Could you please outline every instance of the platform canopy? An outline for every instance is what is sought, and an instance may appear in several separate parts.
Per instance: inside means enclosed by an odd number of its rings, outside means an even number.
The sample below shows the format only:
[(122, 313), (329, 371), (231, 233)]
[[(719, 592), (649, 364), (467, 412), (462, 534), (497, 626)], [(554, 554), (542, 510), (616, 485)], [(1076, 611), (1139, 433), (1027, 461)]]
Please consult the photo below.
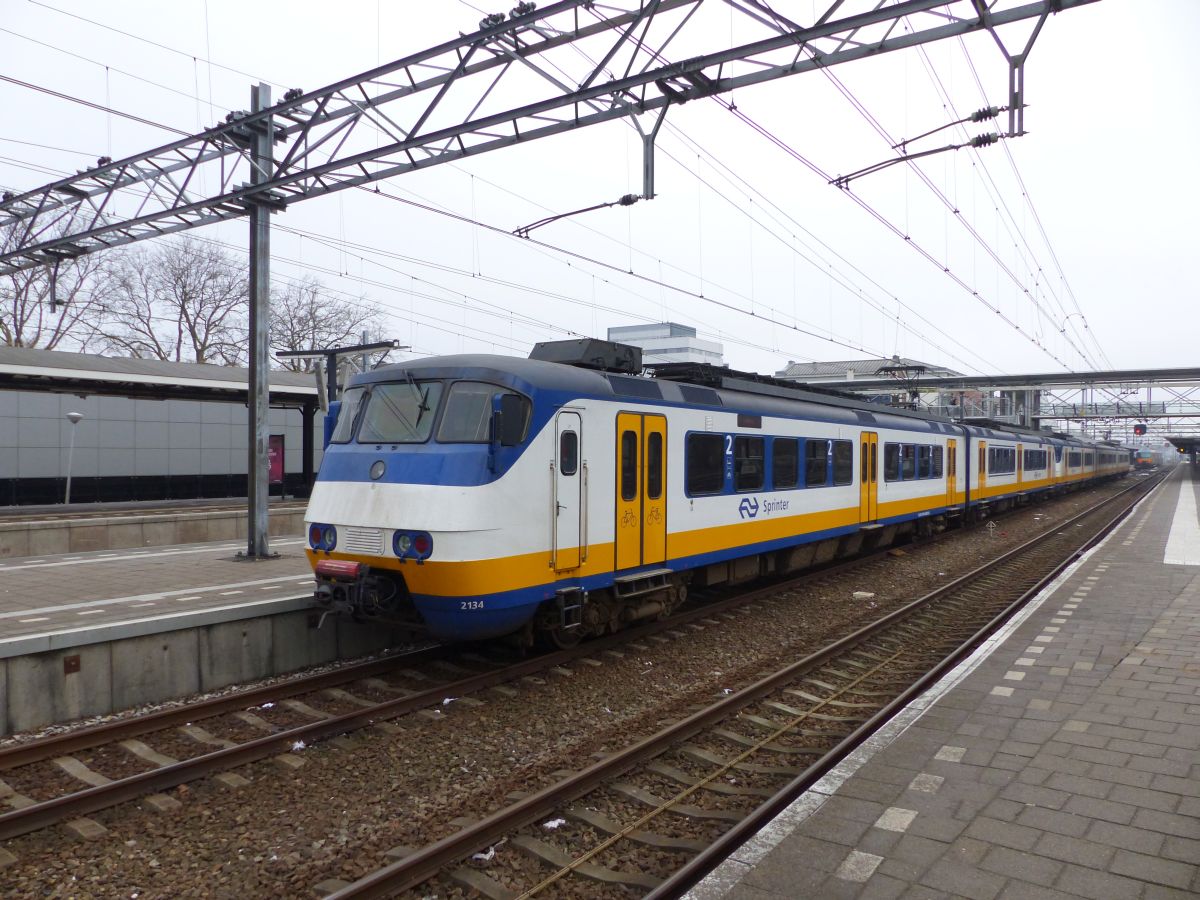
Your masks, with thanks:
[[(133, 358), (113, 358), (89, 354), (16, 347), (0, 347), (0, 390), (40, 391), (84, 395), (102, 395), (161, 400), (170, 399), (247, 403), (248, 370), (239, 367)], [(281, 408), (315, 407), (318, 401), (318, 388), (313, 375), (273, 370), (269, 375), (270, 406)]]

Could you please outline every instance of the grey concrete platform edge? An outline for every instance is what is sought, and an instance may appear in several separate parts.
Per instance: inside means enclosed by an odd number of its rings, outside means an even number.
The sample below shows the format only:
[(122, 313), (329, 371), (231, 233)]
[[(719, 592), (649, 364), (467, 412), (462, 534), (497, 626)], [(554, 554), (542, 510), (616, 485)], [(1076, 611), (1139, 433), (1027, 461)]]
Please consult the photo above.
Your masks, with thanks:
[(734, 890), (748, 873), (808, 819), (820, 810), (845, 782), (876, 755), (891, 745), (926, 714), (939, 700), (970, 675), (1002, 645), (1096, 554), (1102, 551), (1127, 522), (1169, 482), (1165, 481), (1136, 504), (1118, 527), (1076, 560), (1011, 619), (984, 642), (969, 656), (920, 696), (907, 705), (856, 750), (812, 786), (684, 895), (686, 900), (720, 900)]
[(308, 591), (294, 596), (170, 613), (110, 623), (98, 623), (84, 627), (51, 631), (39, 634), (0, 639), (0, 660), (21, 656), (74, 648), (100, 643), (119, 641), (131, 638), (302, 610), (315, 611), (312, 592)]
[(176, 613), (171, 615), (11, 639), (3, 643), (6, 656), (0, 659), (0, 736), (180, 698), (327, 663), (369, 655), (404, 645), (403, 636), (385, 629), (330, 615), (322, 622), (308, 595)]
[[(241, 538), (246, 534), (247, 518), (245, 510), (189, 510), (180, 512), (130, 512), (120, 515), (71, 519), (40, 519), (0, 522), (0, 560), (83, 552), (128, 549), (184, 543), (200, 543)], [(269, 509), (269, 529), (272, 536), (303, 534), (304, 505)]]

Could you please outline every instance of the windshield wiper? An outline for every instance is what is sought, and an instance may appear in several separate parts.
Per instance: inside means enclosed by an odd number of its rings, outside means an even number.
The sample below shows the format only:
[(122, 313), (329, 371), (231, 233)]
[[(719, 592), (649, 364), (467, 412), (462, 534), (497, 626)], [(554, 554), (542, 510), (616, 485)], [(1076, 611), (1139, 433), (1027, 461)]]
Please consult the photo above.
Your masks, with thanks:
[(427, 401), (429, 389), (428, 384), (423, 391), (418, 387), (411, 371), (406, 371), (409, 386), (412, 388), (417, 400), (417, 414), (416, 421), (413, 428), (414, 432), (420, 423), (424, 413), (429, 411), (429, 407)]

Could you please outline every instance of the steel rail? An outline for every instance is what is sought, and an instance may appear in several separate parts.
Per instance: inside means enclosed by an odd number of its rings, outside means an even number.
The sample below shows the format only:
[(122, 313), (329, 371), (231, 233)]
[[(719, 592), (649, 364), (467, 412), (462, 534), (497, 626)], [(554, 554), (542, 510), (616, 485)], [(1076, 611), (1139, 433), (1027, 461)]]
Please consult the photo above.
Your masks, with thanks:
[[(1161, 477), (1153, 483), (1142, 482), (1128, 488), (1137, 495), (1121, 508), (1086, 541), (1057, 566), (995, 616), (958, 649), (863, 723), (824, 756), (799, 775), (774, 796), (762, 804), (664, 882), (646, 896), (646, 900), (663, 900), (681, 895), (693, 886), (841, 761), (861, 745), (882, 726), (933, 685), (968, 656), (993, 633), (1120, 524), (1138, 504), (1166, 479)], [(1084, 518), (1124, 496), (1124, 491), (1076, 518)]]
[[(540, 819), (629, 770), (771, 693), (954, 591), (969, 584), (1066, 528), (1088, 517), (1134, 490), (1140, 495), (1105, 525), (1110, 528), (1159, 482), (1148, 485), (1143, 481), (1105, 500), (977, 568), (794, 663), (646, 738), (593, 764), (558, 783), (546, 787), (493, 814), (398, 861), (373, 872), (328, 896), (326, 900), (349, 900), (353, 898), (383, 898), (417, 886), (463, 858)], [(751, 814), (757, 825), (733, 828), (727, 833), (741, 836), (735, 844), (719, 838), (722, 856), (701, 855), (708, 861), (708, 871), (817, 778), (813, 766)], [(1099, 533), (1025, 593), (946, 659), (956, 663), (1027, 600), (1101, 537)], [(844, 753), (860, 743), (902, 705), (897, 698), (867, 720), (838, 745)], [(952, 665), (947, 660), (926, 674), (900, 696), (906, 704)], [(701, 874), (692, 862), (679, 871), (692, 872), (692, 884)], [(675, 896), (661, 892), (678, 874), (653, 892), (652, 896)]]
[(109, 721), (94, 726), (0, 748), (0, 772), (112, 742), (121, 740), (274, 701), (385, 673), (399, 667), (407, 667), (441, 657), (445, 648), (432, 647), (384, 657), (331, 670), (177, 706), (126, 719)]
[[(755, 600), (816, 576), (806, 575), (781, 585), (772, 585), (705, 605), (656, 622), (629, 628), (576, 647), (532, 658), (370, 707), (277, 732), (236, 746), (207, 753), (174, 764), (59, 797), (0, 815), (0, 841), (43, 828), (67, 818), (83, 815), (288, 750), (296, 741), (311, 743), (440, 704), (450, 693), (460, 697), (552, 668)], [(0, 755), (0, 772), (86, 748), (196, 720), (200, 715), (211, 716), (353, 680), (444, 655), (443, 646), (363, 664), (349, 678), (344, 668), (282, 685), (270, 685), (152, 714), (6, 748)]]

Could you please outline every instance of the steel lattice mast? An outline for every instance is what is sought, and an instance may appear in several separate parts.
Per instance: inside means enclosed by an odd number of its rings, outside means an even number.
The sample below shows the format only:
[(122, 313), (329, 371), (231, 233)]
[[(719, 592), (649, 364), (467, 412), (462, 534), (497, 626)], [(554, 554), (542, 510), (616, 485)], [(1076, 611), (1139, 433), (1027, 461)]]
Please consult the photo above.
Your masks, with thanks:
[[(314, 91), (290, 90), (273, 106), (265, 86), (255, 87), (253, 108), (203, 132), (121, 160), (110, 161), (30, 191), (0, 196), (0, 229), (11, 229), (16, 239), (0, 255), (0, 275), (61, 263), (96, 251), (253, 214), (251, 314), (255, 327), (251, 365), (252, 411), (264, 412), (267, 404), (265, 343), (268, 314), (268, 214), (292, 203), (611, 120), (633, 118), (645, 146), (643, 197), (653, 197), (653, 141), (666, 110), (675, 105), (788, 76), (981, 31), (991, 33), (1009, 65), (1008, 135), (1023, 133), (1023, 63), (1049, 14), (1096, 0), (1039, 0), (1022, 4), (980, 0), (830, 0), (810, 25), (799, 24), (757, 0), (639, 0), (561, 0), (538, 10), (523, 2), (510, 15), (486, 16), (480, 30)], [(266, 415), (250, 415), (250, 556), (266, 555)], [(734, 47), (706, 52), (725, 29), (712, 29), (703, 10), (731, 8), (753, 39)], [(1018, 52), (1007, 50), (999, 29), (1029, 19), (1036, 24)], [(651, 128), (643, 128), (637, 117), (650, 114)]]

